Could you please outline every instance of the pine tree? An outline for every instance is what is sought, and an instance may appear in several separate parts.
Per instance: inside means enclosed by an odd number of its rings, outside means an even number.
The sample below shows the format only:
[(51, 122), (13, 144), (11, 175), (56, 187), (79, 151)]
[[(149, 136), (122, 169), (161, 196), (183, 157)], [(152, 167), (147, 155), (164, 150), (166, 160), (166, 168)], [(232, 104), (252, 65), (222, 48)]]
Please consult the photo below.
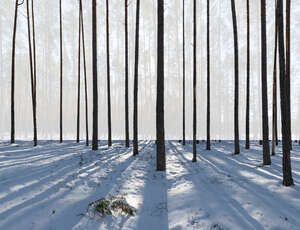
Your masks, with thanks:
[(183, 0), (183, 23), (182, 21), (183, 27), (183, 144), (184, 146), (186, 141), (185, 134), (185, 4), (185, 0)]
[(129, 63), (128, 54), (128, 0), (125, 0), (125, 136), (126, 142), (125, 140), (126, 147), (129, 147), (129, 111), (128, 92), (128, 78), (129, 72), (128, 61)]
[(76, 142), (79, 143), (80, 135), (80, 84), (81, 60), (81, 9), (80, 5), (81, 3), (79, 0), (79, 21), (78, 26), (79, 24), (78, 35), (78, 75), (77, 96), (77, 135)]
[(210, 150), (211, 149), (210, 138), (210, 31), (209, 33), (210, 25), (210, 0), (207, 0), (207, 135), (206, 150)]
[(246, 141), (245, 148), (248, 149), (250, 148), (250, 107), (250, 7), (249, 0), (247, 0), (247, 84), (246, 88), (247, 86), (246, 92), (247, 90), (246, 101)]
[(196, 0), (194, 0), (193, 19), (194, 20), (193, 23), (193, 157), (192, 161), (195, 162), (197, 161), (197, 104), (196, 100), (197, 94), (197, 55), (197, 16), (197, 7)]

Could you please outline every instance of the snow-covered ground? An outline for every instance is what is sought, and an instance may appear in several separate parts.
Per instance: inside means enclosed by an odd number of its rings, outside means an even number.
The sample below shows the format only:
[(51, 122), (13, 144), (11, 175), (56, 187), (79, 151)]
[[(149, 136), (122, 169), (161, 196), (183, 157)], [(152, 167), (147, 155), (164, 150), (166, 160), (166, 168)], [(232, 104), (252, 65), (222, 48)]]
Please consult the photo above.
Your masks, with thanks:
[[(295, 186), (287, 188), (281, 185), (282, 176), (281, 169), (281, 154), (272, 157), (272, 165), (262, 167), (262, 147), (253, 141), (251, 150), (245, 150), (241, 142), (242, 150), (240, 156), (232, 155), (233, 145), (232, 141), (212, 142), (212, 151), (205, 151), (202, 141), (198, 147), (198, 163), (192, 163), (192, 147), (190, 143), (184, 147), (178, 141), (168, 141), (166, 145), (167, 155), (167, 172), (155, 172), (155, 145), (153, 141), (140, 141), (140, 156), (132, 157), (132, 148), (124, 148), (124, 142), (116, 141), (109, 149), (103, 141), (98, 152), (92, 151), (82, 143), (77, 144), (71, 140), (61, 144), (55, 141), (43, 141), (34, 149), (31, 142), (23, 141), (12, 146), (5, 142), (0, 142), (0, 230), (28, 230), (32, 229), (51, 230), (73, 230), (120, 229), (161, 230), (170, 229), (176, 230), (195, 229), (220, 230), (253, 229), (292, 230), (300, 229), (300, 146), (295, 145), (292, 155), (292, 163)], [(86, 211), (90, 202), (116, 194), (124, 194), (129, 204), (138, 209), (134, 217), (128, 217), (120, 214), (104, 217), (88, 215)]]

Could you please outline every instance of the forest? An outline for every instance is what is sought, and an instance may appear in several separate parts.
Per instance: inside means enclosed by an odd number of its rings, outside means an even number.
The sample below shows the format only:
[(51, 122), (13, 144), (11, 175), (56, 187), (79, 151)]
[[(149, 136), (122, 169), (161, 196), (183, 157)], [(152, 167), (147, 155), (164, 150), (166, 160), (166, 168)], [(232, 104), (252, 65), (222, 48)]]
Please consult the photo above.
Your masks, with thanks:
[(300, 4), (293, 0), (228, 0), (224, 1), (214, 0), (199, 1), (195, 0), (123, 0), (61, 0), (40, 2), (33, 0), (5, 0), (0, 6), (0, 149), (0, 229), (10, 230), (19, 229), (109, 229), (173, 230), (188, 229), (222, 230), (243, 229), (300, 229), (300, 112), (299, 93), (300, 55)]

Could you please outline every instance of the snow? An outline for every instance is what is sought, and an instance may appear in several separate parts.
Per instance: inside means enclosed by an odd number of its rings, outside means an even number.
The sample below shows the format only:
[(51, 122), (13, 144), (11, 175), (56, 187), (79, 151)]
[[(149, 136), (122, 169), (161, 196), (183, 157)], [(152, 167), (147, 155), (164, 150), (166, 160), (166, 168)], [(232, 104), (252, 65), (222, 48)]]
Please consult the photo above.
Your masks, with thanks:
[[(212, 142), (212, 151), (206, 151), (202, 141), (198, 147), (198, 163), (192, 163), (192, 146), (189, 142), (185, 147), (177, 141), (166, 141), (167, 159), (167, 172), (156, 172), (155, 142), (151, 141), (140, 141), (140, 155), (132, 157), (132, 148), (126, 149), (122, 141), (115, 141), (112, 148), (107, 148), (106, 142), (102, 141), (98, 152), (92, 151), (82, 142), (78, 144), (73, 141), (67, 141), (60, 145), (57, 141), (41, 141), (39, 147), (33, 148), (31, 142), (20, 141), (15, 145), (11, 145), (7, 142), (0, 142), (0, 229), (10, 230), (21, 229), (61, 230), (130, 229), (153, 230), (217, 229), (215, 230), (248, 229), (292, 230), (300, 229), (300, 146), (295, 145), (292, 154), (292, 165), (295, 185), (291, 187), (281, 186), (282, 175), (281, 168), (281, 146), (277, 148), (278, 154), (272, 157), (272, 166), (262, 166), (262, 151), (257, 142), (252, 142), (251, 150), (244, 150), (244, 142), (241, 142), (241, 155), (233, 155), (233, 141)], [(103, 217), (88, 214), (87, 209), (90, 202), (116, 194), (125, 194), (126, 201), (138, 211), (132, 217), (119, 214)]]

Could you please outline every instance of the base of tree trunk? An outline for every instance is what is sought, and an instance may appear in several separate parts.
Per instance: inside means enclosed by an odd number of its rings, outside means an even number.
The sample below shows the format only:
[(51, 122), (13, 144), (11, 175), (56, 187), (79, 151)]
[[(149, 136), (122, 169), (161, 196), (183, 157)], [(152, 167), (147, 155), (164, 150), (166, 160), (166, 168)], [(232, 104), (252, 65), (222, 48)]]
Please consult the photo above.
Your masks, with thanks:
[(286, 178), (288, 179), (283, 179), (283, 185), (286, 186), (290, 186), (294, 185), (293, 180), (292, 178)]

